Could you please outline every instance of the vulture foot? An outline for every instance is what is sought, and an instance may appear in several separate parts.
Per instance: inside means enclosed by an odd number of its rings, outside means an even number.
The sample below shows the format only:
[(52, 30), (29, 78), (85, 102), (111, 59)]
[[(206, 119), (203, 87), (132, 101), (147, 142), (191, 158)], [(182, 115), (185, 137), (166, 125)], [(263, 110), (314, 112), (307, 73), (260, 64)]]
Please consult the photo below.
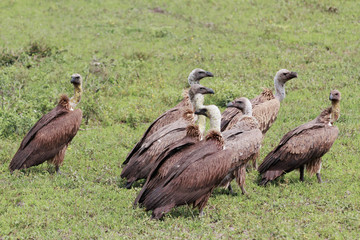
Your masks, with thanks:
[(244, 187), (245, 186), (240, 186), (241, 190), (243, 195), (247, 195), (247, 193)]
[(55, 171), (57, 175), (61, 175), (63, 173), (60, 171), (60, 167), (59, 166), (55, 166)]
[(129, 189), (131, 189), (131, 187), (133, 183), (134, 182), (127, 182), (126, 184), (126, 188)]

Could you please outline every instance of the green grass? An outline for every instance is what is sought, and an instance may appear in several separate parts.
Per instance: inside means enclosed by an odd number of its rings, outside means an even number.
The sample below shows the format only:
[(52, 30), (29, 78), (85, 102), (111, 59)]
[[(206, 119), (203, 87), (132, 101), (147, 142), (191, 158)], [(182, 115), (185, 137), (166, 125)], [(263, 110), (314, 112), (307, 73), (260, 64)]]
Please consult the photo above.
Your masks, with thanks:
[[(71, 239), (168, 238), (199, 239), (360, 239), (360, 164), (359, 160), (360, 132), (359, 102), (360, 82), (359, 66), (360, 6), (359, 1), (274, 1), (214, 1), (210, 0), (196, 1), (45, 1), (5, 0), (0, 3), (0, 239)], [(276, 146), (283, 135), (295, 127), (314, 118), (330, 104), (328, 97), (330, 90), (337, 88), (342, 93), (341, 116), (337, 124), (341, 132), (329, 153), (323, 157), (322, 175), (324, 183), (318, 184), (315, 177), (306, 176), (303, 183), (299, 182), (299, 172), (293, 172), (265, 188), (257, 186), (258, 177), (256, 172), (248, 173), (247, 181), (248, 196), (230, 196), (220, 189), (216, 190), (206, 206), (204, 218), (198, 218), (198, 211), (187, 207), (180, 207), (167, 214), (164, 221), (150, 221), (150, 214), (141, 209), (132, 209), (132, 203), (141, 187), (141, 183), (131, 190), (123, 189), (124, 180), (120, 179), (121, 165), (126, 155), (156, 117), (180, 101), (183, 89), (187, 87), (187, 76), (196, 66), (213, 72), (215, 77), (201, 82), (216, 91), (215, 95), (206, 97), (206, 104), (215, 104), (224, 109), (226, 102), (243, 95), (251, 99), (260, 93), (262, 87), (273, 87), (273, 76), (281, 68), (297, 71), (299, 77), (286, 85), (287, 95), (281, 106), (278, 118), (267, 134), (261, 150), (261, 159)], [(54, 169), (46, 164), (10, 175), (8, 166), (24, 135), (41, 116), (53, 108), (62, 93), (72, 94), (72, 86), (69, 82), (72, 73), (79, 73), (85, 78), (83, 99), (79, 106), (85, 112), (81, 129), (67, 151), (61, 175), (53, 174)]]

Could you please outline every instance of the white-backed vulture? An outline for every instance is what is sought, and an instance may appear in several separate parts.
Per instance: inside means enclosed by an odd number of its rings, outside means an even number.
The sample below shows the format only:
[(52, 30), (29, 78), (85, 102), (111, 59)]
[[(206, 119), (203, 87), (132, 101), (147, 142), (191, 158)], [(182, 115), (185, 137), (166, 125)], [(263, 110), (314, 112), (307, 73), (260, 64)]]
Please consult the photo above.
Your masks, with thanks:
[(232, 129), (222, 132), (225, 143), (225, 149), (232, 151), (232, 165), (227, 175), (220, 184), (221, 187), (228, 187), (230, 192), (232, 193), (231, 182), (235, 177), (244, 195), (246, 192), (244, 186), (245, 185), (246, 169), (247, 163), (257, 157), (261, 146), (262, 138), (262, 134), (259, 128), (259, 124), (255, 117), (252, 116), (252, 105), (248, 98), (242, 97), (227, 105), (229, 107), (237, 107), (243, 114), (236, 124)]
[[(258, 121), (260, 125), (260, 129), (264, 135), (276, 119), (278, 112), (280, 108), (280, 103), (285, 97), (285, 83), (290, 80), (297, 77), (297, 73), (284, 69), (280, 69), (276, 74), (274, 78), (275, 93), (275, 97), (270, 89), (265, 89), (260, 95), (255, 98), (251, 100), (253, 111), (252, 110), (253, 115)], [(221, 131), (224, 131), (230, 129), (235, 125), (242, 114), (238, 109), (234, 108), (227, 108), (222, 115), (221, 127)]]
[[(174, 207), (188, 204), (189, 205), (193, 204), (193, 207), (198, 207), (201, 213), (209, 198), (213, 190), (221, 181), (226, 175), (231, 166), (231, 151), (222, 151), (224, 146), (223, 138), (219, 130), (221, 114), (218, 108), (213, 105), (209, 105), (195, 112), (198, 114), (205, 114), (210, 117), (210, 125), (215, 127), (217, 130), (210, 130), (203, 141), (196, 143), (196, 147), (192, 148), (186, 152), (182, 151), (182, 155), (176, 164), (171, 167), (160, 181), (157, 181), (155, 186), (147, 191), (143, 189), (135, 202), (145, 206), (146, 211), (153, 210), (152, 218), (157, 219), (161, 218), (164, 214), (168, 212)], [(156, 172), (160, 167), (160, 163), (152, 173), (157, 174)]]
[[(199, 142), (202, 135), (200, 130), (198, 126), (193, 124), (187, 126), (186, 131), (186, 135), (182, 138), (177, 141), (175, 141), (165, 147), (162, 152), (156, 160), (156, 164), (153, 169), (139, 194), (134, 203), (134, 207), (139, 203), (141, 204), (148, 193), (162, 181), (168, 174), (171, 168), (184, 157), (184, 152), (189, 156), (198, 151), (198, 148), (203, 144), (207, 145), (203, 140), (201, 145)], [(211, 112), (213, 112), (210, 124), (210, 128), (209, 132), (214, 131), (219, 131), (220, 125), (220, 119), (221, 115), (217, 107), (209, 107), (215, 109)], [(201, 112), (200, 108), (204, 107), (206, 106), (199, 106), (198, 104), (197, 109)], [(201, 110), (205, 113), (205, 109)]]
[(80, 126), (82, 118), (82, 110), (73, 108), (80, 102), (82, 91), (82, 77), (78, 74), (73, 74), (71, 78), (71, 82), (74, 86), (74, 96), (70, 99), (65, 95), (61, 96), (59, 103), (55, 108), (41, 118), (31, 129), (24, 138), (18, 150), (12, 159), (9, 167), (11, 172), (17, 169), (23, 169), (38, 165), (46, 161), (55, 165), (56, 172), (59, 173), (59, 167), (63, 162), (66, 150), (68, 145), (76, 134)]
[[(134, 154), (135, 154), (142, 145), (147, 138), (164, 126), (174, 122), (178, 120), (182, 113), (182, 110), (188, 108), (192, 109), (192, 105), (188, 96), (187, 91), (185, 91), (183, 100), (174, 107), (161, 115), (150, 125), (141, 138), (134, 147), (129, 153), (122, 165), (126, 165)], [(206, 77), (213, 77), (212, 73), (202, 69), (196, 68), (189, 74), (188, 78), (188, 82), (190, 86), (196, 84), (200, 84), (200, 80)], [(204, 120), (199, 119), (200, 122)]]
[(190, 108), (183, 109), (182, 115), (178, 116), (178, 120), (170, 124), (164, 126), (150, 136), (145, 139), (142, 144), (129, 160), (127, 164), (122, 170), (121, 177), (127, 179), (126, 187), (130, 188), (134, 181), (141, 179), (146, 179), (148, 175), (156, 164), (156, 160), (161, 153), (171, 144), (176, 141), (183, 138), (186, 134), (186, 127), (195, 123), (194, 109), (203, 106), (204, 98), (203, 94), (213, 94), (214, 91), (199, 84), (193, 84), (188, 93), (193, 106), (190, 110)]
[(295, 169), (300, 169), (300, 181), (304, 181), (304, 168), (306, 168), (311, 174), (316, 173), (319, 183), (321, 182), (320, 169), (321, 171), (321, 157), (328, 152), (336, 139), (340, 130), (332, 124), (340, 117), (340, 102), (341, 96), (339, 91), (332, 90), (329, 98), (332, 102), (332, 106), (323, 110), (317, 118), (294, 129), (284, 135), (277, 147), (267, 155), (258, 169), (262, 179), (259, 185), (264, 185), (280, 176), (292, 171)]

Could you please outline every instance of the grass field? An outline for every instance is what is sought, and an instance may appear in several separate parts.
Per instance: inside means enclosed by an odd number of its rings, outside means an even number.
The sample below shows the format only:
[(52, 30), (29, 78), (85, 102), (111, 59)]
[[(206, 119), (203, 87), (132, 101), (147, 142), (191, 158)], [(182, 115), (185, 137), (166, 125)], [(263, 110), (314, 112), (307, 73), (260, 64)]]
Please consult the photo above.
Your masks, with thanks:
[[(114, 0), (52, 1), (2, 0), (0, 6), (0, 239), (153, 239), (356, 239), (360, 239), (360, 119), (359, 115), (360, 69), (360, 1), (274, 0), (244, 1), (118, 1)], [(259, 94), (263, 87), (273, 88), (273, 77), (280, 68), (298, 72), (298, 78), (286, 84), (287, 95), (281, 106), (278, 118), (266, 135), (261, 152), (260, 161), (276, 146), (283, 135), (291, 129), (316, 117), (322, 109), (330, 105), (328, 98), (330, 90), (337, 88), (342, 93), (341, 116), (337, 124), (341, 133), (330, 151), (323, 157), (322, 184), (318, 184), (315, 176), (305, 175), (305, 182), (300, 182), (297, 170), (265, 188), (257, 186), (258, 176), (256, 172), (249, 172), (246, 182), (247, 196), (240, 195), (240, 187), (233, 186), (238, 195), (230, 196), (220, 189), (216, 190), (206, 206), (204, 217), (198, 218), (198, 211), (187, 207), (180, 207), (167, 214), (164, 221), (150, 221), (150, 214), (141, 209), (132, 209), (132, 203), (141, 188), (141, 181), (131, 190), (123, 189), (125, 181), (120, 178), (121, 164), (132, 147), (155, 118), (181, 100), (183, 89), (187, 87), (187, 77), (191, 70), (198, 67), (211, 71), (216, 77), (203, 80), (202, 84), (215, 89), (216, 95), (206, 97), (206, 104), (216, 104), (223, 110), (227, 102), (241, 96), (252, 98)], [(80, 130), (67, 151), (61, 175), (53, 174), (53, 167), (45, 164), (10, 175), (8, 166), (24, 135), (40, 117), (54, 107), (61, 93), (72, 95), (70, 75), (79, 72), (84, 78), (84, 95), (78, 107), (83, 110), (84, 118)]]

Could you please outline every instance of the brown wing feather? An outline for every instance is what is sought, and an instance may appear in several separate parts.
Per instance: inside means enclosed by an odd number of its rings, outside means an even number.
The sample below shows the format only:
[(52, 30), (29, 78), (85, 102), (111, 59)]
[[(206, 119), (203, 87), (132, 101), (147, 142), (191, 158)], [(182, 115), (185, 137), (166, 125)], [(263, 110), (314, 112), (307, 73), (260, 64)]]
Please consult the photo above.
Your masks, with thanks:
[[(235, 126), (237, 122), (241, 119), (242, 113), (239, 109), (232, 107), (228, 108), (226, 108), (222, 114), (221, 125), (221, 130), (222, 132), (226, 130), (228, 130)], [(275, 99), (275, 98), (271, 90), (267, 89), (264, 89), (262, 93), (256, 97), (250, 100), (253, 110), (253, 116), (256, 108), (257, 108), (262, 104)], [(262, 123), (258, 120), (261, 126), (264, 125), (261, 129), (263, 132), (262, 128), (267, 130), (275, 120), (276, 118), (272, 120), (273, 117), (270, 117), (270, 113), (269, 116), (262, 117), (260, 118), (264, 118), (264, 122)], [(268, 107), (272, 105), (271, 104), (269, 105), (265, 105), (264, 107), (260, 107), (258, 111), (261, 113)], [(272, 121), (269, 125), (265, 121), (265, 120)], [(239, 100), (239, 98), (234, 100), (235, 101)], [(276, 116), (278, 112), (278, 110), (277, 109)], [(266, 128), (267, 124), (269, 127)]]
[(127, 178), (127, 182), (132, 182), (140, 179), (147, 178), (147, 177), (153, 168), (159, 155), (172, 143), (186, 136), (186, 128), (189, 123), (190, 122), (184, 119), (180, 119), (177, 121), (167, 125), (160, 129), (155, 133), (147, 138), (142, 145), (138, 150), (131, 158), (128, 163), (123, 169), (121, 175), (122, 178)]
[[(247, 164), (251, 160), (258, 154), (261, 146), (262, 138), (262, 134), (259, 129), (255, 129), (248, 131), (244, 131), (235, 128), (223, 132), (223, 136), (225, 140), (225, 149), (231, 151), (231, 166), (228, 171), (227, 175), (219, 185), (225, 187), (231, 182), (236, 175), (236, 173), (240, 167)], [(245, 184), (245, 174), (238, 177), (242, 178), (241, 184)], [(240, 180), (238, 182), (240, 185)]]
[(228, 129), (230, 129), (229, 124), (235, 117), (239, 115), (240, 115), (241, 117), (242, 113), (239, 109), (232, 107), (228, 107), (230, 108), (226, 108), (222, 114), (221, 122), (221, 126), (220, 128), (222, 132)]
[(209, 142), (207, 146), (203, 145), (196, 153), (182, 158), (179, 163), (172, 167), (166, 179), (153, 190), (144, 200), (144, 204), (147, 210), (155, 210), (162, 207), (171, 205), (178, 206), (186, 204), (193, 204), (202, 208), (206, 203), (212, 191), (221, 181), (225, 176), (231, 164), (230, 158), (231, 152), (226, 150), (220, 151), (218, 143), (213, 143)]
[(192, 124), (187, 127), (187, 133), (185, 137), (173, 143), (166, 147), (156, 160), (156, 163), (148, 177), (142, 189), (139, 193), (137, 197), (134, 202), (135, 207), (138, 203), (142, 203), (144, 199), (150, 191), (160, 183), (168, 174), (171, 168), (180, 160), (182, 156), (182, 152), (192, 152), (197, 145), (196, 145), (200, 140), (201, 133), (197, 125)]
[(253, 108), (253, 115), (258, 121), (260, 125), (260, 129), (264, 135), (275, 121), (277, 117), (280, 107), (280, 101), (277, 99), (273, 99), (268, 101), (267, 101), (257, 105)]
[(173, 108), (167, 111), (156, 119), (149, 127), (145, 132), (142, 137), (137, 143), (132, 150), (131, 150), (123, 163), (123, 165), (127, 164), (130, 160), (132, 156), (136, 153), (149, 136), (156, 132), (161, 128), (178, 120), (181, 115), (181, 112), (184, 107), (191, 106), (191, 103), (188, 96), (184, 97), (182, 101), (177, 105)]
[(72, 139), (76, 134), (80, 126), (82, 117), (82, 113), (80, 109), (73, 111), (65, 111), (62, 109), (58, 111), (60, 114), (51, 113), (52, 119), (47, 121), (42, 121), (42, 123), (46, 122), (45, 125), (36, 124), (36, 127), (32, 127), (31, 133), (32, 137), (27, 140), (26, 144), (22, 144), (10, 163), (10, 169), (12, 170), (26, 168), (40, 164), (55, 157)]
[(322, 157), (325, 153), (329, 151), (331, 147), (338, 135), (338, 128), (335, 126), (329, 126), (325, 124), (319, 124), (310, 122), (292, 130), (284, 136), (277, 147), (265, 157), (263, 163), (259, 166), (258, 171), (266, 181), (270, 181), (287, 172), (289, 172), (305, 164)]

